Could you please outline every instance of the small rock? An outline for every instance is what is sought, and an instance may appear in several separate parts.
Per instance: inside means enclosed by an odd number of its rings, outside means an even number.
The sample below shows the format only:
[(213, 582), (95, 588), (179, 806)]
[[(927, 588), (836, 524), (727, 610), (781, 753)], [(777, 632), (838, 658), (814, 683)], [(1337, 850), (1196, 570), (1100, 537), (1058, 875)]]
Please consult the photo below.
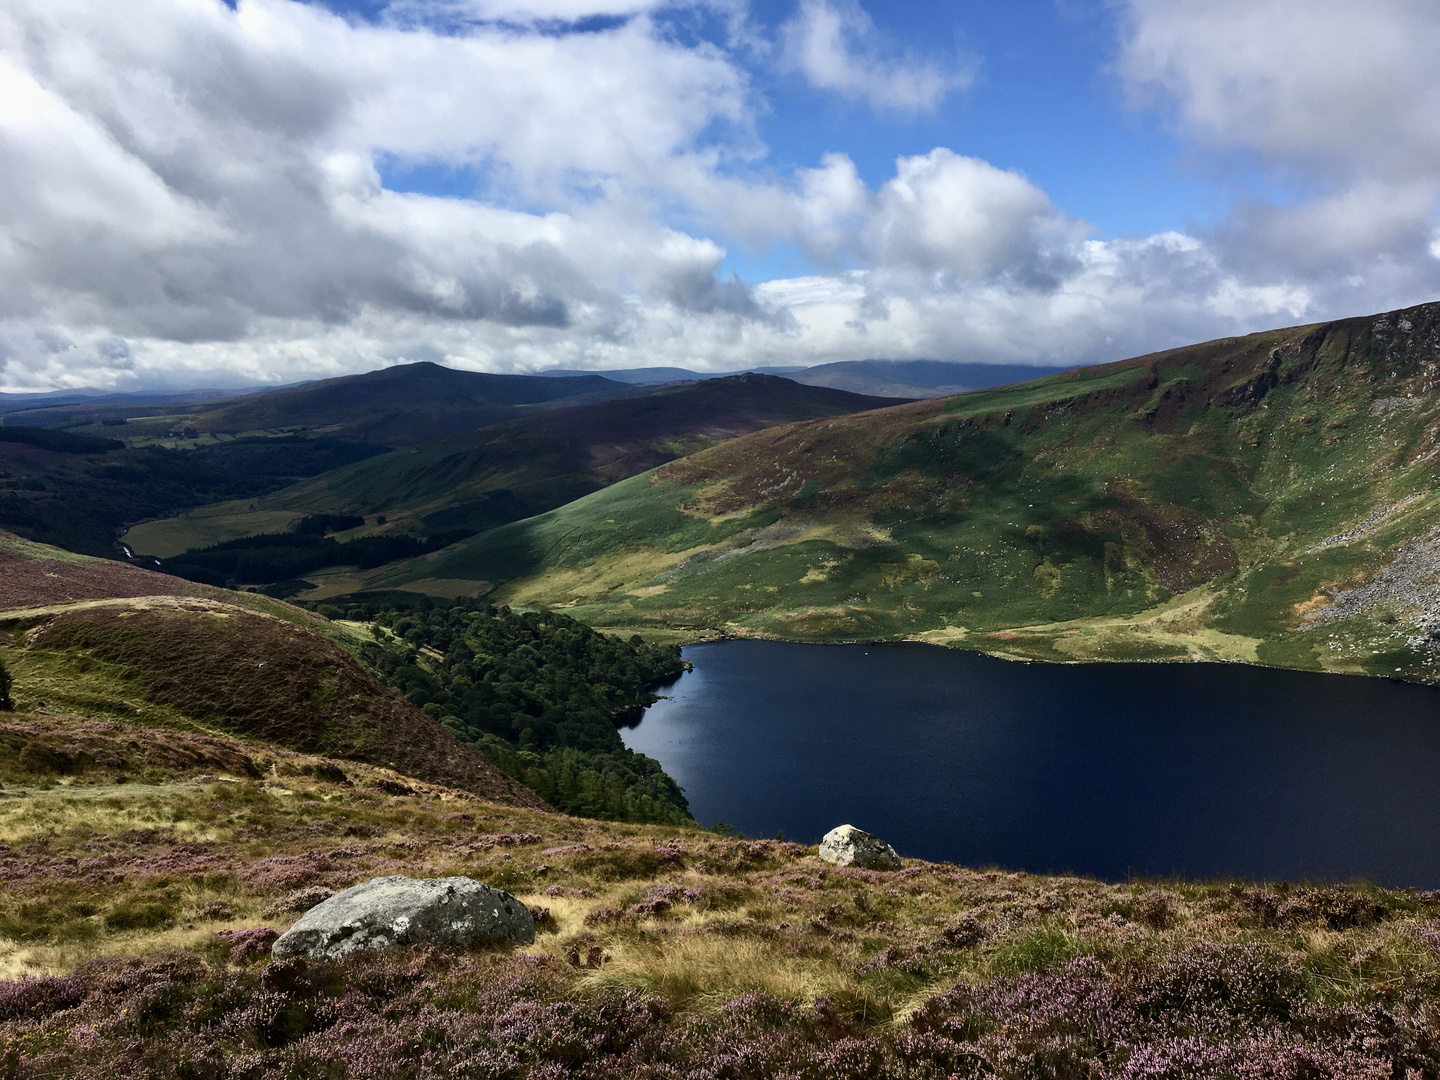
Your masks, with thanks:
[(839, 866), (855, 866), (863, 869), (880, 870), (893, 870), (901, 868), (901, 860), (893, 848), (882, 839), (846, 823), (832, 830), (823, 838), (819, 848), (819, 858)]
[(271, 952), (277, 959), (300, 955), (331, 958), (360, 949), (380, 949), (420, 945), (461, 946), (508, 943), (533, 943), (535, 936), (534, 920), (526, 906), (509, 894), (469, 878), (414, 879), (399, 875), (374, 879), (345, 890), (311, 909), (275, 943)]

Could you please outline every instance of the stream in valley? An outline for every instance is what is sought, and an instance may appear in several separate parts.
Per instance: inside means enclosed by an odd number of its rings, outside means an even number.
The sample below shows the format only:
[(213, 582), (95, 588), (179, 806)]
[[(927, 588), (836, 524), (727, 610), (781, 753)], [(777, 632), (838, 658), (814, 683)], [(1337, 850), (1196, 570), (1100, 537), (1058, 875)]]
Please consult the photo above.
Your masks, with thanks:
[(1071, 872), (1123, 881), (1129, 874), (1342, 880), (1363, 876), (1389, 886), (1440, 887), (1440, 691), (1386, 680), (1294, 672), (1228, 664), (1026, 664), (921, 644), (827, 646), (729, 640), (686, 647), (684, 655), (693, 665), (623, 738), (629, 747), (657, 758), (685, 789), (697, 821), (727, 823), (753, 837), (776, 835), (811, 844), (834, 825), (848, 822), (888, 839), (903, 855), (1036, 872)]

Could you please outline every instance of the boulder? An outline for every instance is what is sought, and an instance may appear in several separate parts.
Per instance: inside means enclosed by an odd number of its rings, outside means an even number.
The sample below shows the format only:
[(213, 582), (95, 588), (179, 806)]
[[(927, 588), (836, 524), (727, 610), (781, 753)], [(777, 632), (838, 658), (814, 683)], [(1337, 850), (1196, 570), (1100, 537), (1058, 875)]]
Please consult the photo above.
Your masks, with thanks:
[(839, 866), (851, 866), (873, 870), (893, 870), (901, 868), (901, 860), (893, 848), (886, 842), (878, 837), (847, 824), (833, 829), (824, 836), (819, 848), (819, 858)]
[(466, 877), (415, 879), (399, 875), (373, 879), (340, 892), (307, 911), (273, 946), (272, 955), (277, 958), (296, 956), (335, 957), (360, 949), (380, 949), (420, 945), (457, 946), (534, 942), (534, 921), (526, 905), (509, 894)]

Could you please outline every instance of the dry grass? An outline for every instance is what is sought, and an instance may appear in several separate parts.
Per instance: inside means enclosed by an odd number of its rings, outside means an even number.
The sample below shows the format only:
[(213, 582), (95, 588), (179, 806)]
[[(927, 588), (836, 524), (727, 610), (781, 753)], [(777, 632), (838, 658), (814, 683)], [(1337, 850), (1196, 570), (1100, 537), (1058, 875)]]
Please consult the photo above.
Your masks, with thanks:
[[(696, 829), (606, 823), (496, 804), (384, 770), (235, 741), (265, 769), (259, 779), (202, 777), (189, 768), (139, 784), (91, 776), (30, 775), (0, 787), (0, 978), (68, 974), (87, 961), (137, 957), (159, 969), (187, 952), (202, 958), (216, 978), (251, 977), (216, 933), (266, 927), (283, 930), (298, 916), (294, 898), (396, 872), (423, 878), (463, 874), (492, 884), (550, 912), (535, 943), (507, 962), (507, 978), (537, 978), (582, 1009), (608, 1009), (623, 1000), (664, 1000), (663, 1014), (702, 1027), (733, 1013), (736, 1001), (777, 1002), (793, 1017), (816, 1016), (870, 1038), (904, 1038), (953, 987), (1001, 987), (1032, 973), (1062, 988), (1077, 960), (1099, 964), (1114, 977), (1210, 963), (1193, 949), (1261, 948), (1264, 978), (1296, 972), (1310, 1001), (1357, 1015), (1407, 1008), (1440, 984), (1440, 897), (1359, 887), (1327, 888), (1180, 882), (1104, 882), (970, 869), (911, 861), (893, 874), (836, 869), (799, 844), (722, 838)], [(418, 954), (413, 963), (445, 970), (479, 960)], [(389, 795), (374, 786), (382, 780), (405, 783), (414, 793)], [(435, 993), (457, 1001), (460, 987)]]
[[(1383, 1000), (1393, 987), (1440, 979), (1440, 898), (1367, 888), (1264, 888), (1216, 883), (1108, 883), (1076, 878), (1050, 878), (916, 862), (891, 875), (833, 868), (794, 843), (725, 839), (698, 830), (596, 822), (486, 802), (463, 792), (401, 778), (415, 793), (389, 796), (373, 786), (394, 772), (340, 761), (347, 782), (315, 778), (321, 758), (235, 741), (264, 771), (260, 779), (202, 777), (194, 767), (139, 783), (89, 775), (36, 775), (5, 781), (0, 799), (0, 975), (67, 972), (86, 959), (203, 949), (218, 929), (283, 928), (296, 918), (275, 905), (302, 888), (339, 889), (385, 873), (473, 876), (549, 909), (552, 920), (529, 952), (566, 960), (580, 995), (627, 988), (666, 998), (676, 1010), (705, 1012), (737, 996), (760, 992), (801, 1006), (822, 997), (869, 1023), (898, 1022), (935, 993), (959, 982), (982, 983), (1093, 956), (1107, 963), (1171, 955), (1195, 943), (1262, 943), (1290, 957), (1325, 1000)], [(54, 718), (54, 738), (68, 737)]]

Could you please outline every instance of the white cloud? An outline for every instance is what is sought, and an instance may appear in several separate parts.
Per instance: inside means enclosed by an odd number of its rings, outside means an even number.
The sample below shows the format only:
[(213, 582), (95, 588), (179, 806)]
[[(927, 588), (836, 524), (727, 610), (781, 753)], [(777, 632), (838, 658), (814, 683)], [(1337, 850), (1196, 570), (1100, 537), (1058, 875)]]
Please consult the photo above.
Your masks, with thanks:
[(1049, 231), (1064, 231), (1064, 219), (1054, 209), (1045, 193), (1019, 174), (940, 148), (926, 155), (899, 159), (895, 176), (879, 192), (874, 213), (867, 225), (867, 246), (876, 264), (891, 269), (909, 268), (936, 279), (964, 283), (1011, 274), (1025, 275), (1039, 271), (1044, 256), (1042, 234)]
[(1172, 100), (1187, 131), (1215, 146), (1248, 148), (1275, 162), (1321, 164), (1341, 175), (1432, 175), (1440, 159), (1440, 69), (1434, 61), (1440, 50), (1440, 7), (1431, 0), (1268, 0), (1124, 0), (1126, 30), (1118, 67), (1137, 94), (1157, 91)]
[(449, 25), (491, 22), (507, 22), (517, 24), (575, 24), (598, 18), (622, 18), (665, 10), (705, 8), (731, 19), (744, 17), (744, 0), (391, 0), (384, 9), (385, 20), (396, 25)]
[[(785, 176), (769, 168), (754, 126), (761, 109), (740, 48), (682, 38), (643, 0), (416, 0), (380, 24), (353, 22), (290, 0), (143, 0), (143, 18), (131, 7), (78, 0), (10, 0), (0, 15), (0, 387), (212, 385), (319, 378), (420, 357), (485, 370), (672, 364), (710, 369), (884, 356), (1080, 363), (1345, 310), (1383, 309), (1440, 281), (1427, 131), (1375, 158), (1385, 166), (1361, 170), (1316, 134), (1305, 145), (1264, 134), (1289, 122), (1246, 103), (1230, 141), (1296, 171), (1326, 162), (1328, 188), (1284, 206), (1243, 204), (1229, 225), (1207, 232), (1101, 241), (1027, 177), (942, 147), (897, 159), (893, 176), (870, 186), (841, 149)], [(887, 54), (861, 9), (805, 0), (785, 34), (791, 57), (815, 83), (885, 108), (925, 109), (963, 82), (963, 74)], [(1135, 0), (1123, 62), (1133, 85), (1167, 95), (1186, 129), (1218, 146), (1226, 120), (1200, 64), (1226, 42), (1195, 4), (1168, 8)], [(813, 265), (807, 276), (747, 286), (722, 274), (726, 244), (794, 245)], [(469, 199), (400, 192), (381, 183), (386, 164), (468, 170), (477, 188)], [(1254, 49), (1254, 73), (1232, 58), (1232, 80), (1288, 79), (1285, 56)], [(622, 18), (576, 33), (552, 24), (599, 14)], [(1326, 90), (1273, 92), (1273, 112)], [(737, 18), (739, 4), (721, 0), (704, 11)]]
[(1238, 154), (1240, 167), (1259, 167), (1269, 185), (1287, 193), (1284, 197), (1242, 197), (1228, 220), (1206, 234), (1230, 262), (1253, 280), (1307, 282), (1320, 310), (1364, 310), (1435, 298), (1440, 282), (1427, 252), (1440, 200), (1440, 9), (1432, 0), (1309, 0), (1299, 7), (1291, 0), (1123, 0), (1125, 29), (1118, 68), (1137, 102), (1158, 103), (1172, 114), (1179, 130), (1225, 165)]
[(947, 95), (970, 84), (974, 76), (956, 60), (944, 63), (903, 55), (887, 55), (874, 23), (855, 0), (801, 0), (797, 15), (784, 26), (782, 34), (787, 61), (815, 87), (868, 103), (875, 108), (911, 111), (934, 109)]

